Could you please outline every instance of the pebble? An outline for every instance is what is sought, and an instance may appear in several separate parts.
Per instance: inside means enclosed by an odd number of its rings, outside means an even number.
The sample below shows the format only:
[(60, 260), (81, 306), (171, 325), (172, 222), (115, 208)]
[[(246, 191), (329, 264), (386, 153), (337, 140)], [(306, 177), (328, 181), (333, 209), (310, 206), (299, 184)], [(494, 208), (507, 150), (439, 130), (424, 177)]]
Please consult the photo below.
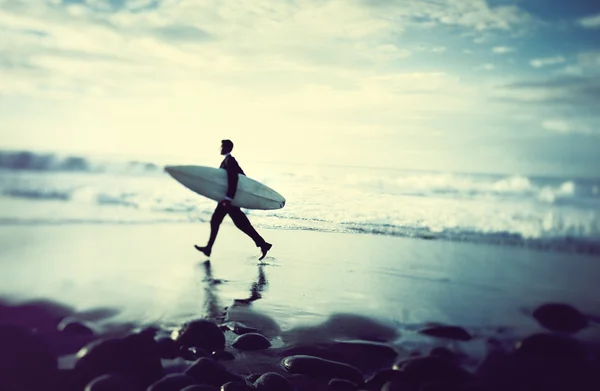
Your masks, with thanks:
[(193, 347), (202, 349), (208, 352), (211, 352), (224, 349), (225, 345), (225, 337), (223, 333), (215, 323), (208, 320), (201, 319), (192, 321), (184, 325), (178, 333), (176, 340), (179, 345), (185, 348), (189, 348)]
[(255, 350), (266, 349), (271, 347), (271, 343), (262, 335), (258, 333), (246, 333), (236, 338), (232, 345), (234, 348), (241, 350)]
[(329, 379), (336, 378), (340, 378), (352, 381), (358, 384), (363, 384), (363, 377), (360, 371), (356, 368), (347, 364), (306, 355), (287, 356), (282, 362), (284, 367), (289, 373), (302, 374), (309, 376)]
[(586, 327), (588, 323), (586, 317), (573, 307), (567, 304), (555, 303), (548, 303), (539, 307), (533, 312), (533, 316), (542, 326), (551, 331), (570, 333), (575, 333)]

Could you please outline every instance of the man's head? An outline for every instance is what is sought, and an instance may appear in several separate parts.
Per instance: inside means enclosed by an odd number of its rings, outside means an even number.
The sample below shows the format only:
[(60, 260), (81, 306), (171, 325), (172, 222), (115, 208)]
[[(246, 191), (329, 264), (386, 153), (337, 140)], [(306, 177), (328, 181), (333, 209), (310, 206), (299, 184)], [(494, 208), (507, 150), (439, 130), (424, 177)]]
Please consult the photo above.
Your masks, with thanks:
[(227, 139), (221, 141), (221, 155), (225, 155), (231, 152), (233, 148), (234, 145), (232, 141)]

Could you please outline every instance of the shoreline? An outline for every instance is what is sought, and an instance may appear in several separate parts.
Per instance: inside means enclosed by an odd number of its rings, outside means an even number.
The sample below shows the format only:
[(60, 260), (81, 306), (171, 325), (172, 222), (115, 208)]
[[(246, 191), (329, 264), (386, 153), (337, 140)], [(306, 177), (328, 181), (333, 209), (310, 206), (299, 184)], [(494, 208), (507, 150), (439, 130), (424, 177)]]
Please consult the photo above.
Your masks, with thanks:
[[(447, 233), (443, 235), (423, 229), (423, 233), (409, 232), (405, 233), (395, 232), (390, 233), (378, 228), (369, 229), (361, 227), (341, 229), (331, 228), (332, 229), (320, 228), (284, 226), (276, 226), (258, 222), (252, 224), (258, 229), (328, 233), (365, 235), (380, 236), (428, 241), (440, 241), (454, 243), (467, 243), (477, 245), (505, 246), (545, 253), (554, 253), (595, 256), (600, 254), (600, 242), (590, 239), (573, 238), (567, 237), (559, 239), (525, 239), (515, 234), (508, 235), (501, 233), (485, 236), (478, 234), (452, 236)], [(190, 221), (190, 218), (178, 220), (161, 219), (153, 220), (125, 220), (121, 221), (99, 220), (74, 220), (57, 221), (39, 218), (26, 220), (19, 218), (0, 218), (0, 227), (21, 226), (54, 226), (77, 225), (112, 225), (116, 226), (157, 225), (195, 225), (209, 224), (211, 214), (207, 214), (205, 219), (193, 217), (197, 220)], [(232, 222), (225, 220), (221, 226), (234, 227)], [(250, 214), (251, 218), (260, 220), (260, 216)]]

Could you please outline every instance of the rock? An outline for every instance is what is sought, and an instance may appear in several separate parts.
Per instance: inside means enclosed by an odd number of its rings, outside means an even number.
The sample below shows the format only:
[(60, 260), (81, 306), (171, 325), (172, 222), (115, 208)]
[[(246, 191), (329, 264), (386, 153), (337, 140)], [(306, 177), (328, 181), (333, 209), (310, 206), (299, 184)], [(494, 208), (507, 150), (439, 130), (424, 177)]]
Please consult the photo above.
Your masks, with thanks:
[(328, 385), (328, 389), (332, 391), (353, 391), (357, 390), (358, 386), (357, 384), (348, 380), (335, 378), (329, 381)]
[(429, 355), (439, 357), (445, 359), (449, 361), (456, 362), (457, 360), (455, 353), (448, 349), (444, 347), (435, 347), (430, 351)]
[(61, 320), (73, 314), (73, 309), (69, 307), (47, 300), (35, 300), (15, 305), (6, 306), (0, 303), (0, 318), (10, 320), (10, 324), (27, 327), (27, 328), (34, 329), (41, 334), (55, 332), (57, 331), (57, 326)]
[(185, 348), (193, 347), (202, 349), (208, 352), (211, 352), (224, 349), (225, 345), (225, 337), (223, 333), (216, 324), (208, 320), (201, 319), (187, 323), (179, 332), (176, 340), (179, 345)]
[(247, 376), (246, 375), (246, 379), (249, 383), (253, 384), (262, 374), (263, 373), (253, 373), (255, 374), (251, 374)]
[(386, 383), (391, 382), (398, 382), (405, 381), (406, 375), (399, 371), (392, 369), (385, 369), (378, 372), (369, 378), (365, 383), (365, 387), (369, 389), (373, 389), (378, 390), (382, 388)]
[(425, 384), (419, 388), (419, 391), (460, 391), (461, 389), (457, 386), (453, 384), (448, 384), (444, 382), (431, 382)]
[(477, 374), (487, 388), (493, 391), (516, 390), (535, 390), (554, 391), (573, 390), (584, 391), (600, 389), (596, 370), (592, 369), (587, 360), (582, 348), (577, 341), (570, 338), (557, 335), (545, 334), (536, 334), (525, 339), (517, 349), (509, 354), (501, 352), (495, 352), (487, 356), (483, 363), (479, 366)]
[(533, 316), (542, 326), (551, 331), (571, 333), (577, 332), (587, 326), (588, 322), (585, 316), (572, 306), (566, 304), (554, 303), (548, 303), (539, 307), (533, 312)]
[(136, 391), (137, 389), (133, 383), (129, 380), (121, 375), (115, 374), (107, 374), (98, 377), (94, 379), (86, 385), (84, 391)]
[(259, 331), (258, 329), (251, 327), (248, 326), (240, 322), (230, 322), (228, 326), (225, 326), (234, 333), (238, 335), (243, 335), (249, 333), (258, 333)]
[(289, 373), (300, 374), (327, 379), (338, 378), (349, 380), (358, 384), (363, 384), (363, 378), (361, 372), (356, 368), (347, 364), (311, 356), (301, 355), (285, 357), (282, 363), (284, 367)]
[(254, 391), (257, 389), (256, 388), (248, 386), (247, 384), (239, 382), (228, 382), (221, 387), (221, 391)]
[(463, 385), (460, 391), (485, 391), (489, 390), (482, 384), (475, 382)]
[(195, 379), (190, 376), (182, 374), (170, 374), (165, 376), (161, 379), (150, 386), (146, 391), (178, 391), (187, 386), (192, 385), (196, 383)]
[(211, 354), (200, 348), (190, 347), (192, 348), (182, 347), (181, 348), (179, 352), (179, 357), (181, 357), (189, 361), (194, 361), (200, 358), (205, 357), (211, 357)]
[(56, 358), (45, 342), (36, 334), (26, 327), (7, 325), (0, 325), (0, 390), (22, 390), (45, 389), (49, 385), (53, 385), (57, 380), (59, 372)]
[(293, 346), (283, 349), (282, 356), (303, 355), (314, 356), (333, 361), (341, 362), (355, 367), (364, 372), (371, 373), (382, 368), (391, 367), (396, 359), (398, 354), (389, 344), (367, 341), (333, 341), (314, 344)]
[(553, 334), (540, 333), (530, 336), (519, 342), (515, 346), (515, 351), (518, 355), (532, 357), (550, 357), (565, 358), (583, 360), (586, 356), (583, 348), (577, 340), (571, 338)]
[(443, 338), (462, 341), (468, 341), (472, 339), (472, 337), (467, 331), (460, 327), (452, 326), (435, 326), (420, 330), (419, 333), (430, 336), (439, 338)]
[(243, 378), (235, 374), (231, 373), (221, 364), (210, 358), (200, 358), (191, 366), (184, 373), (194, 378), (198, 383), (203, 384), (205, 383), (214, 386), (219, 387), (228, 382), (243, 382)]
[(248, 305), (240, 306), (233, 305), (227, 310), (226, 321), (229, 322), (239, 322), (255, 330), (257, 330), (263, 335), (269, 338), (273, 338), (277, 336), (281, 335), (281, 328), (274, 319), (262, 313), (255, 311)]
[(270, 348), (271, 344), (263, 335), (256, 333), (246, 333), (236, 338), (232, 345), (234, 348), (241, 350), (257, 350)]
[(91, 337), (94, 335), (94, 331), (89, 327), (83, 323), (73, 318), (67, 317), (62, 320), (58, 325), (57, 330), (65, 334), (79, 336), (86, 336)]
[(255, 389), (266, 391), (292, 391), (295, 389), (292, 385), (285, 377), (280, 374), (273, 372), (267, 372), (259, 377), (254, 383)]
[(231, 353), (224, 350), (220, 350), (222, 351), (216, 351), (211, 354), (211, 357), (216, 360), (229, 361), (235, 360), (235, 356)]
[(386, 383), (379, 389), (382, 391), (415, 391), (419, 389), (417, 389), (411, 385), (405, 382), (401, 381), (391, 381)]
[(470, 379), (471, 375), (465, 370), (456, 364), (441, 358), (433, 356), (414, 358), (402, 361), (394, 365), (394, 369), (402, 372), (405, 376), (406, 381), (412, 384), (419, 385), (429, 382), (443, 382), (454, 385), (458, 385), (463, 383)]
[(178, 346), (175, 341), (171, 338), (167, 337), (161, 337), (156, 340), (158, 351), (161, 358), (166, 359), (174, 359), (180, 355), (180, 350)]
[(75, 374), (80, 384), (86, 384), (96, 377), (109, 373), (119, 374), (131, 379), (138, 387), (146, 388), (164, 375), (159, 352), (153, 334), (149, 332), (141, 332), (122, 338), (103, 339), (92, 342), (81, 349), (77, 354), (77, 361), (75, 365)]
[(208, 385), (192, 385), (184, 388), (179, 391), (219, 391), (219, 388), (214, 386)]

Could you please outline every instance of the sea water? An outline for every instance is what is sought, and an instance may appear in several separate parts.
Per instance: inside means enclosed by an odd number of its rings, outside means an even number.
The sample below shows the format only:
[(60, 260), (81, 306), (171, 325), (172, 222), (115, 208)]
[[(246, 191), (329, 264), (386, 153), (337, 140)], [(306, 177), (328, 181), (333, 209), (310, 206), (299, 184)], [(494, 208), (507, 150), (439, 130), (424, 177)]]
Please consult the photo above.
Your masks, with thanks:
[[(478, 174), (403, 170), (399, 169), (276, 163), (245, 163), (241, 164), (248, 176), (273, 188), (286, 198), (286, 208), (271, 211), (245, 210), (253, 224), (258, 227), (339, 232), (353, 232), (456, 241), (482, 242), (502, 245), (525, 246), (550, 250), (600, 254), (600, 179), (493, 174)], [(163, 169), (163, 161), (136, 161), (28, 152), (0, 151), (0, 224), (49, 224), (82, 223), (151, 224), (165, 222), (208, 222), (215, 206), (215, 202), (195, 194), (171, 178)], [(217, 155), (214, 166), (220, 162)]]

